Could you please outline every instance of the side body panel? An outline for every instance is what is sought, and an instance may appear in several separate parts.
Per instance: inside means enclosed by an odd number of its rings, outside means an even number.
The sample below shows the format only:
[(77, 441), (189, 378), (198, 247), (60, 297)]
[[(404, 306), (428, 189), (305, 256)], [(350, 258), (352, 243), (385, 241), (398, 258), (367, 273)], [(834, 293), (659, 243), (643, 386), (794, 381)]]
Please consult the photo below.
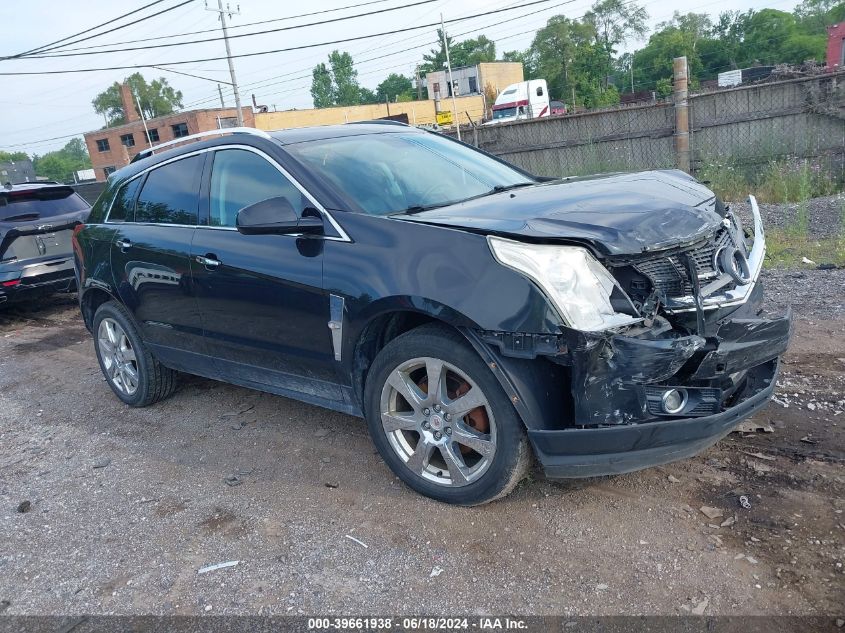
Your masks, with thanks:
[(324, 260), (324, 281), (327, 292), (343, 298), (345, 306), (340, 373), (345, 385), (349, 385), (354, 349), (363, 330), (372, 319), (391, 312), (400, 311), (425, 314), (455, 326), (497, 331), (513, 331), (555, 335), (559, 330), (559, 318), (540, 291), (525, 277), (496, 263), (483, 236), (389, 218), (336, 212), (338, 220), (354, 242), (326, 241)]

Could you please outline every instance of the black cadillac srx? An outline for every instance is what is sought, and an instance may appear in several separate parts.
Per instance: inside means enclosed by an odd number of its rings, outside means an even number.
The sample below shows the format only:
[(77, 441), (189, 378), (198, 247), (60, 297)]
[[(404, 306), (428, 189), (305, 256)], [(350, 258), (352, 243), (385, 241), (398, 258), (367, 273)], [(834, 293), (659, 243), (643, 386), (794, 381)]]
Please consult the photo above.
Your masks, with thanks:
[(148, 406), (174, 392), (178, 371), (196, 374), (282, 395), (366, 418), (374, 443), (391, 469), (416, 491), (442, 501), (468, 506), (506, 495), (524, 475), (534, 456), (553, 479), (622, 473), (690, 456), (713, 444), (768, 401), (791, 331), (791, 315), (763, 317), (758, 279), (765, 251), (763, 226), (753, 197), (753, 226), (747, 227), (704, 186), (680, 171), (659, 171), (556, 180), (540, 179), (465, 144), (401, 124), (384, 122), (280, 131), (230, 130), (164, 152), (157, 148), (111, 176), (88, 221), (74, 232), (74, 247), (81, 311), (94, 337), (99, 364), (116, 396), (130, 406)]

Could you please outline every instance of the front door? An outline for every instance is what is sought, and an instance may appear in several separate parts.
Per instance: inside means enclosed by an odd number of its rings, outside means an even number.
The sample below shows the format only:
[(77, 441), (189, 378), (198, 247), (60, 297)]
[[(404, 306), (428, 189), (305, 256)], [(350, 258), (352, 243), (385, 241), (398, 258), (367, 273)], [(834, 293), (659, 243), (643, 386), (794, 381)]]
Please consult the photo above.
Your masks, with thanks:
[(176, 368), (190, 370), (203, 350), (203, 338), (198, 308), (192, 289), (189, 258), (190, 246), (196, 228), (200, 186), (205, 154), (199, 154), (165, 164), (128, 183), (120, 193), (108, 218), (109, 225), (115, 227), (111, 250), (111, 265), (117, 290), (124, 304), (132, 313), (144, 339), (163, 362)]
[(323, 238), (286, 235), (243, 235), (235, 229), (237, 213), (241, 208), (269, 198), (284, 196), (298, 213), (313, 204), (268, 156), (256, 151), (231, 148), (214, 152), (203, 227), (198, 227), (191, 250), (191, 266), (208, 350), (223, 377), (238, 383), (269, 387), (283, 393), (288, 390), (313, 396), (317, 399), (340, 400), (328, 322), (330, 318), (328, 295), (322, 290), (322, 262)]

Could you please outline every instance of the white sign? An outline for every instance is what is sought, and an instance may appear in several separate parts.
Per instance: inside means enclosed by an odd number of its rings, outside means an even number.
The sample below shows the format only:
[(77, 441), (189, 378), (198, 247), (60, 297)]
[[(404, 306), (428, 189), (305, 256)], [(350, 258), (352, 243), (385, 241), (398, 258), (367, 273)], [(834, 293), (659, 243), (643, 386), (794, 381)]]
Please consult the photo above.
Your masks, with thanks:
[(717, 79), (719, 87), (728, 87), (740, 85), (742, 82), (742, 70), (733, 70), (730, 71), (719, 73)]
[(77, 182), (78, 181), (94, 180), (96, 178), (94, 169), (85, 169), (76, 171)]

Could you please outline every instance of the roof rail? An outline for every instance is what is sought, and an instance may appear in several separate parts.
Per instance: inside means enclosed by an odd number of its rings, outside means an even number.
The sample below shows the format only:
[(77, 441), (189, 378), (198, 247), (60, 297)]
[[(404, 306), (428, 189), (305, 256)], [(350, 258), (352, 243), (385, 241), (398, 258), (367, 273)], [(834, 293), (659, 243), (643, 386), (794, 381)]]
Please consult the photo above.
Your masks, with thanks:
[(244, 127), (233, 127), (231, 128), (223, 128), (205, 131), (177, 138), (170, 141), (163, 142), (144, 149), (139, 152), (133, 157), (132, 162), (146, 158), (152, 155), (157, 151), (163, 148), (184, 142), (224, 134), (238, 134), (238, 133), (255, 135), (267, 139), (273, 139), (270, 135), (264, 131), (256, 128)]
[(347, 123), (347, 125), (364, 124), (373, 124), (390, 125), (394, 125), (406, 127), (410, 127), (409, 124), (400, 121), (388, 119), (373, 119), (369, 120), (365, 120), (355, 121)]

